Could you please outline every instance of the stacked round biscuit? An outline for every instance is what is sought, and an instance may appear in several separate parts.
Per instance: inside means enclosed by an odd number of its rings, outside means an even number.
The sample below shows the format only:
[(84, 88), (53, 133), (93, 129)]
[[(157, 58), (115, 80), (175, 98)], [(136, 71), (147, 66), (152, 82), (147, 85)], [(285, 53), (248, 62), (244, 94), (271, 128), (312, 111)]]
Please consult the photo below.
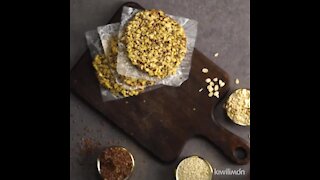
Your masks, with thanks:
[(116, 78), (114, 73), (116, 70), (116, 60), (118, 51), (117, 50), (117, 38), (116, 36), (110, 39), (110, 52), (107, 57), (103, 55), (97, 55), (93, 62), (93, 65), (97, 73), (97, 76), (100, 84), (104, 87), (110, 90), (112, 94), (117, 95), (121, 95), (125, 97), (137, 95), (145, 89), (145, 87), (153, 84), (153, 82), (141, 79), (138, 79), (119, 75), (120, 81), (121, 81), (126, 85), (132, 87), (138, 87), (140, 88), (131, 89), (125, 88), (124, 85), (117, 83)]
[[(136, 13), (134, 16), (127, 24), (124, 29), (124, 32), (121, 41), (125, 46), (127, 56), (130, 62), (139, 69), (138, 71), (144, 72), (149, 76), (161, 79), (174, 74), (184, 58), (187, 50), (186, 45), (186, 35), (183, 28), (177, 22), (160, 10), (146, 10)], [(93, 66), (97, 72), (98, 79), (101, 85), (106, 88), (109, 89), (112, 94), (124, 96), (124, 97), (137, 95), (143, 91), (147, 87), (155, 84), (155, 82), (137, 78), (124, 76), (117, 73), (118, 38), (115, 36), (110, 39), (108, 43), (110, 48), (107, 56), (97, 55), (93, 62)]]
[(145, 10), (137, 13), (128, 23), (126, 27), (123, 39), (124, 43), (126, 46), (128, 57), (131, 61), (133, 65), (137, 66), (141, 70), (147, 73), (151, 76), (162, 78), (175, 74), (178, 67), (184, 58), (187, 50), (186, 45), (186, 35), (183, 28), (174, 20), (168, 16), (163, 11), (157, 10)]

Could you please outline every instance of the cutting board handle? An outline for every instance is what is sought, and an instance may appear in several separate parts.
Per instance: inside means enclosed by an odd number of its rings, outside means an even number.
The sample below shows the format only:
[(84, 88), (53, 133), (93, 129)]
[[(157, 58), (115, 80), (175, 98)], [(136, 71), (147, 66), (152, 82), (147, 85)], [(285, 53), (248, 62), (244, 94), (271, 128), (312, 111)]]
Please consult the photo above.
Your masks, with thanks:
[(249, 143), (248, 143), (243, 139), (236, 135), (232, 133), (223, 127), (217, 122), (211, 120), (211, 123), (207, 123), (210, 124), (204, 128), (207, 128), (202, 131), (203, 133), (204, 131), (203, 137), (204, 136), (210, 141), (220, 148), (224, 154), (237, 164), (247, 164), (250, 160), (250, 148)]

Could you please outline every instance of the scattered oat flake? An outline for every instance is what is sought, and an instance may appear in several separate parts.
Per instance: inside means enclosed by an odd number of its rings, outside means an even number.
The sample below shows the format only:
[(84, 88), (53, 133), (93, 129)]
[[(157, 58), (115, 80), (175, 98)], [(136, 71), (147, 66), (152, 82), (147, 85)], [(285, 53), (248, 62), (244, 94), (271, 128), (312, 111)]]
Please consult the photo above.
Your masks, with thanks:
[(218, 57), (219, 55), (218, 51), (217, 53), (214, 54), (214, 57)]
[(215, 94), (212, 92), (211, 92), (207, 95), (210, 97), (211, 97)]
[(218, 78), (214, 78), (213, 81), (216, 82), (218, 81)]
[(207, 68), (203, 68), (202, 71), (204, 73), (208, 73), (208, 69)]
[(197, 108), (193, 108), (193, 111), (197, 110), (195, 109)]
[(202, 88), (198, 90), (200, 91), (198, 92), (200, 92), (204, 89)]
[(241, 83), (240, 82), (238, 78), (235, 80), (236, 85), (237, 84)]
[(210, 83), (211, 81), (210, 77), (209, 79), (208, 77), (205, 81), (206, 83)]

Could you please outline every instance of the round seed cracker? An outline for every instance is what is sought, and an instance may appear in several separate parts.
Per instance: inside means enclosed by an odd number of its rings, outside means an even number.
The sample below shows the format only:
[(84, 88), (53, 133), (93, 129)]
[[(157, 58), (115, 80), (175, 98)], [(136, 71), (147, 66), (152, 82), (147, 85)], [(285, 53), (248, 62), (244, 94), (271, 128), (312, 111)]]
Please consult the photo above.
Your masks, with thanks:
[(124, 35), (124, 43), (126, 46), (128, 57), (131, 61), (133, 65), (137, 66), (141, 70), (147, 73), (151, 76), (162, 78), (174, 74), (184, 58), (187, 50), (186, 45), (186, 35), (183, 28), (174, 20), (166, 15), (163, 11), (157, 10), (145, 10), (137, 13), (128, 24), (126, 27)]

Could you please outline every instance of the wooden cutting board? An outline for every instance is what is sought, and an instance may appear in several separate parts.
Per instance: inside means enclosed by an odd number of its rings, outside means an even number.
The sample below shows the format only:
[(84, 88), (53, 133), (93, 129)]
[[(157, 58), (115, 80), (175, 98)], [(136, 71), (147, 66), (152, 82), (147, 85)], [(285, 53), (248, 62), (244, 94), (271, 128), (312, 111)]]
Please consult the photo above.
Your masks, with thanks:
[[(88, 50), (82, 56), (71, 72), (70, 78), (71, 90), (93, 108), (100, 112), (107, 120), (112, 122), (135, 140), (146, 149), (159, 159), (165, 162), (170, 162), (175, 160), (179, 155), (183, 147), (187, 140), (195, 136), (200, 136), (205, 138), (211, 142), (235, 163), (242, 164), (248, 163), (250, 158), (250, 148), (248, 143), (244, 140), (230, 132), (214, 121), (212, 113), (219, 100), (215, 97), (209, 98), (205, 80), (208, 77), (212, 78), (217, 77), (227, 83), (220, 91), (220, 100), (224, 97), (229, 90), (229, 83), (228, 74), (216, 65), (195, 48), (192, 59), (192, 66), (190, 75), (188, 80), (183, 83), (180, 87), (162, 87), (156, 90), (142, 94), (138, 96), (110, 102), (103, 102), (101, 96), (97, 79), (93, 68), (91, 64), (92, 59)], [(127, 6), (143, 9), (139, 4), (130, 2), (122, 5), (109, 22), (109, 23), (120, 22), (122, 7)], [(209, 69), (209, 73), (205, 74), (201, 72), (204, 67)], [(200, 87), (203, 91), (199, 92)]]

